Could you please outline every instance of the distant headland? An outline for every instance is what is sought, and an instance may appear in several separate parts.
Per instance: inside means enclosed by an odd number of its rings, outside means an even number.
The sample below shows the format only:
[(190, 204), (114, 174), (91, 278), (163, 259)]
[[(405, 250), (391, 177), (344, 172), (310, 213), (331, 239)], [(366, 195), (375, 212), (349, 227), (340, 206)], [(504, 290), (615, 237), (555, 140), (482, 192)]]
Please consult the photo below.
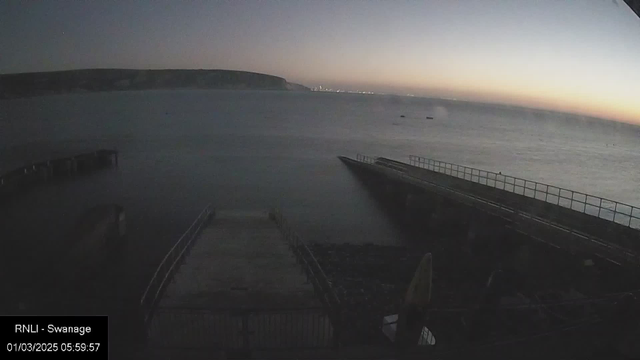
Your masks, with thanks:
[(109, 91), (164, 89), (237, 89), (304, 91), (310, 91), (310, 89), (302, 85), (287, 82), (284, 78), (271, 75), (243, 71), (221, 70), (176, 70), (172, 69), (162, 70), (108, 69), (85, 69), (64, 71), (9, 74), (0, 75), (0, 99), (6, 99), (58, 94)]

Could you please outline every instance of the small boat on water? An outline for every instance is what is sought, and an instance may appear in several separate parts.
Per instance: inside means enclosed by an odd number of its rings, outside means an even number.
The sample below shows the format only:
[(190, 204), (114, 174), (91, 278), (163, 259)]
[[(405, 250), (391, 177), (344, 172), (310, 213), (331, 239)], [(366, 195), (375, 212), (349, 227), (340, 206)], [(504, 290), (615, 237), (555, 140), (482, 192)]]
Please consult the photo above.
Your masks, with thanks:
[(435, 119), (431, 116), (427, 116), (426, 119)]

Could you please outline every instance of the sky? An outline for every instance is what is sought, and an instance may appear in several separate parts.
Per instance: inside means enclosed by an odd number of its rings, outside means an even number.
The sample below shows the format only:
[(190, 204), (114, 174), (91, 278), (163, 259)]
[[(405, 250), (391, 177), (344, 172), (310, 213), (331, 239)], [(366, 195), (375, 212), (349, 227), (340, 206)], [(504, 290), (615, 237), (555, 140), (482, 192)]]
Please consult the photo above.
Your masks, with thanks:
[(84, 68), (193, 69), (235, 69), (273, 74), (304, 85), (451, 98), (522, 105), (591, 115), (640, 124), (640, 20), (622, 0), (452, 0), (414, 1), (390, 0), (321, 0), (301, 1), (287, 0), (179, 1), (154, 0), (116, 1), (45, 1), (1, 0), (0, 5), (0, 73), (64, 70)]

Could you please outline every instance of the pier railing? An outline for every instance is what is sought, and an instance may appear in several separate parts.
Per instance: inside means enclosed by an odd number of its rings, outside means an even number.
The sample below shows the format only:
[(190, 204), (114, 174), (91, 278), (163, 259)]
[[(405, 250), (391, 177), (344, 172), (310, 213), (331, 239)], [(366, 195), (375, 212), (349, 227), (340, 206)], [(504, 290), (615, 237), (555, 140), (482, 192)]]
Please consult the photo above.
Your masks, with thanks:
[(334, 343), (334, 329), (323, 307), (313, 308), (226, 308), (204, 309), (174, 308), (158, 308), (149, 327), (151, 346), (156, 349), (169, 348), (176, 346), (194, 348), (207, 348), (226, 351), (286, 350), (299, 349), (330, 348)]
[(612, 200), (539, 182), (479, 169), (412, 155), (409, 155), (409, 164), (418, 167), (506, 191), (525, 196), (570, 209), (633, 228), (640, 229), (640, 208)]
[(212, 209), (211, 205), (207, 205), (191, 225), (167, 253), (157, 268), (145, 290), (140, 302), (141, 307), (144, 313), (144, 321), (147, 327), (166, 288), (182, 261), (188, 253), (201, 230), (205, 225), (215, 214), (214, 210)]
[(312, 283), (316, 295), (319, 296), (328, 313), (330, 314), (335, 331), (335, 345), (338, 346), (339, 342), (339, 335), (337, 330), (340, 329), (340, 312), (341, 308), (339, 299), (335, 293), (326, 275), (320, 266), (313, 254), (308, 247), (300, 238), (297, 233), (293, 230), (279, 210), (271, 210), (270, 215), (281, 231), (290, 248), (296, 256), (296, 260), (301, 266), (306, 275), (308, 281)]
[(374, 164), (376, 159), (374, 158), (376, 157), (372, 157), (360, 154), (357, 154), (356, 158), (358, 161), (370, 164)]

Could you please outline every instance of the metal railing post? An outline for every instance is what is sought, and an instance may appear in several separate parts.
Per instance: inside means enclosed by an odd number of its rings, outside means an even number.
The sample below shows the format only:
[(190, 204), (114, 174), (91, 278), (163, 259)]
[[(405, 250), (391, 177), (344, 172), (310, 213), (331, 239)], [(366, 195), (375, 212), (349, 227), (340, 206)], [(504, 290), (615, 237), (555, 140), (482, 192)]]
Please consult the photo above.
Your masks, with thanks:
[(571, 209), (573, 210), (573, 206), (571, 205), (573, 205), (574, 193), (575, 192), (571, 191), (571, 195), (570, 208)]
[(340, 339), (342, 330), (341, 313), (341, 307), (337, 305), (333, 312), (333, 317), (332, 315), (334, 325), (333, 338), (333, 344), (334, 348), (339, 348), (340, 346)]
[[(415, 164), (416, 166), (446, 175), (462, 178), (471, 182), (482, 184), (513, 193), (538, 199), (538, 192), (544, 193), (544, 202), (567, 208), (565, 205), (560, 205), (561, 199), (569, 200), (569, 209), (581, 212), (573, 207), (573, 203), (577, 201), (583, 204), (582, 213), (588, 214), (587, 209), (589, 195), (584, 193), (585, 199), (583, 202), (575, 198), (576, 191), (565, 189), (534, 181), (507, 176), (491, 172), (432, 159), (413, 155), (409, 155), (411, 164)], [(634, 210), (637, 210), (640, 215), (640, 208), (595, 196), (592, 197), (599, 199), (598, 212), (598, 217), (616, 222), (618, 213), (617, 206), (620, 204), (631, 208), (631, 213), (624, 216), (629, 216), (626, 226), (634, 228), (640, 228), (634, 224), (633, 218), (640, 220), (640, 216), (634, 216)], [(613, 221), (603, 216), (602, 208), (604, 199), (616, 205), (613, 211)], [(527, 192), (529, 183), (534, 183), (533, 194), (530, 196)], [(550, 190), (552, 187), (558, 190), (557, 194), (552, 194)], [(571, 197), (563, 196), (562, 191), (570, 193)], [(556, 202), (551, 201), (550, 195), (556, 196)], [(493, 186), (488, 183), (488, 180), (494, 180)], [(517, 190), (518, 186), (522, 186), (522, 193)], [(522, 181), (523, 185), (517, 185), (517, 181)], [(498, 186), (498, 182), (502, 182), (502, 186)], [(622, 220), (619, 224), (625, 226)], [(546, 187), (542, 190), (541, 185)], [(507, 181), (511, 178), (512, 182)], [(494, 174), (492, 178), (490, 174)], [(499, 176), (501, 180), (497, 180)], [(511, 188), (507, 188), (509, 184)]]
[(598, 217), (600, 218), (601, 211), (602, 207), (602, 200), (604, 199), (600, 198), (600, 200), (598, 210)]
[(548, 197), (548, 193), (549, 189), (548, 190), (548, 185), (546, 185), (545, 196), (545, 202), (549, 202), (547, 201)]

